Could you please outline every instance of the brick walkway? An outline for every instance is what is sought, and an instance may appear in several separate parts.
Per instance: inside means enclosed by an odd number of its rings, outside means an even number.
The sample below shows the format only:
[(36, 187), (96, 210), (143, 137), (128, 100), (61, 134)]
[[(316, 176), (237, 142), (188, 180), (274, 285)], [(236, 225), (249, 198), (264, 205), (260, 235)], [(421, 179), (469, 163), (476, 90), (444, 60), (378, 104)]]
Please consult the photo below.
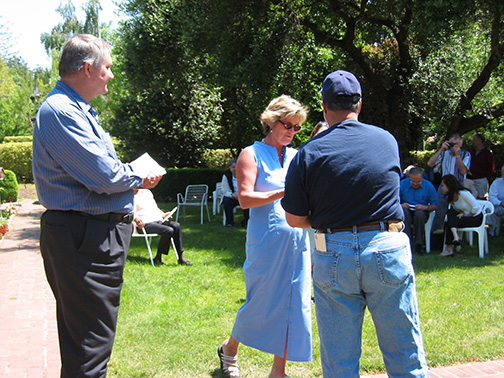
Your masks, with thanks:
[(39, 227), (39, 218), (44, 208), (26, 199), (18, 209), (18, 213), (9, 225), (9, 231), (0, 245), (0, 377), (19, 378), (58, 378), (60, 365), (54, 298), (46, 280), (38, 243)]
[[(9, 226), (10, 230), (4, 240), (0, 241), (0, 377), (19, 378), (58, 378), (60, 364), (54, 298), (46, 280), (38, 243), (39, 227), (39, 218), (43, 211), (42, 207), (32, 200), (25, 200), (18, 210), (18, 214)], [(504, 360), (431, 369), (430, 378), (466, 378), (470, 377), (481, 378), (485, 377), (504, 378)], [(387, 378), (385, 374), (372, 376), (366, 376), (366, 378)]]

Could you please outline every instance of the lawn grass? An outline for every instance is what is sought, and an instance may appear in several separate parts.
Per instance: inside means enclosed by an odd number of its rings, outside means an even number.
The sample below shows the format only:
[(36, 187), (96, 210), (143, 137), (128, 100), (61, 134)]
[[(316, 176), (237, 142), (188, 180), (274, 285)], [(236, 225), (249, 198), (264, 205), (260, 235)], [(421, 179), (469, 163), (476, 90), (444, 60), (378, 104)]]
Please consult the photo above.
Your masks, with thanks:
[[(229, 336), (237, 310), (246, 300), (242, 267), (245, 257), (245, 229), (223, 227), (221, 215), (200, 226), (199, 209), (187, 210), (187, 219), (179, 218), (184, 234), (185, 257), (195, 263), (192, 267), (177, 265), (173, 252), (163, 258), (164, 265), (152, 268), (143, 239), (133, 238), (125, 270), (125, 277), (115, 345), (109, 367), (109, 376), (117, 378), (166, 377), (221, 377), (216, 351), (218, 346)], [(429, 256), (415, 257), (414, 262), (417, 278), (421, 321), (428, 361), (431, 367), (465, 362), (504, 358), (504, 235), (490, 241), (490, 254), (483, 259), (478, 258), (477, 244), (472, 248), (465, 244), (455, 258), (440, 258), (435, 249)], [(365, 316), (361, 365), (362, 374), (382, 372), (384, 367), (370, 315)], [(267, 377), (273, 356), (241, 345), (240, 350), (240, 362), (242, 377)], [(314, 361), (310, 363), (288, 363), (288, 374), (292, 377), (322, 377), (318, 336), (314, 313)], [(162, 209), (170, 210), (175, 204), (161, 204)], [(241, 222), (241, 210), (237, 211), (236, 225)], [(157, 240), (153, 243), (155, 252)]]

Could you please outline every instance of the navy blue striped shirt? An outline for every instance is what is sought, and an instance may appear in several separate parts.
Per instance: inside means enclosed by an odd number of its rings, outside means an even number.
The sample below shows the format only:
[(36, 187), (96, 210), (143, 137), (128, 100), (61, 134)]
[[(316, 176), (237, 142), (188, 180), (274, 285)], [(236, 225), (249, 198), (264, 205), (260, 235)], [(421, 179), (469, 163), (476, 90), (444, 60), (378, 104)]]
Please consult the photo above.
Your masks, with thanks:
[(100, 126), (96, 112), (76, 91), (61, 81), (58, 81), (54, 89), (50, 92), (38, 111), (33, 136), (33, 173), (39, 200), (49, 210), (74, 210), (94, 214), (101, 214), (110, 212), (125, 213), (133, 211), (133, 188), (140, 188), (144, 180), (134, 173), (129, 164), (124, 164), (118, 159), (109, 134)]

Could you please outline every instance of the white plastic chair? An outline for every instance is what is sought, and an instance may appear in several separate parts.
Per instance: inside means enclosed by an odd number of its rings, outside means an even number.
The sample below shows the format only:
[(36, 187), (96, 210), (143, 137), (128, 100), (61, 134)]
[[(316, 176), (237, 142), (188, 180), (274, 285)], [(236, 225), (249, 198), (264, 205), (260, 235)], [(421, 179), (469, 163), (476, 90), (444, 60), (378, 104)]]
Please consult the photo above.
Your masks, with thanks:
[(178, 221), (178, 217), (181, 207), (184, 212), (184, 220), (185, 218), (185, 206), (199, 206), (201, 209), (201, 224), (203, 224), (203, 215), (204, 207), (206, 207), (209, 223), (210, 221), (210, 215), (208, 207), (207, 199), (208, 193), (208, 186), (205, 184), (198, 185), (188, 185), (186, 188), (184, 197), (181, 193), (177, 193), (177, 206), (179, 210), (176, 216), (176, 221)]
[[(473, 247), (473, 232), (476, 232), (478, 235), (478, 239), (479, 257), (484, 259), (484, 255), (489, 253), (488, 244), (488, 238), (486, 228), (486, 217), (494, 213), (494, 207), (492, 203), (488, 201), (482, 200), (477, 200), (482, 207), (482, 215), (483, 213), (482, 221), (480, 225), (475, 227), (470, 227), (458, 228), (459, 233), (467, 233), (469, 244)], [(444, 249), (447, 248), (445, 244)], [(462, 234), (460, 236), (462, 239)]]
[(429, 215), (429, 217), (426, 223), (425, 224), (424, 232), (425, 236), (425, 240), (426, 252), (429, 253), (431, 252), (431, 235), (433, 220), (434, 222), (435, 211), (431, 211)]
[(222, 187), (222, 183), (217, 181), (216, 185), (216, 189), (215, 189), (212, 194), (213, 200), (213, 215), (220, 213), (220, 205), (222, 204), (223, 198)]
[[(154, 263), (151, 246), (151, 242), (153, 237), (161, 236), (158, 234), (154, 234), (156, 233), (151, 234), (146, 232), (145, 228), (142, 228), (138, 229), (135, 225), (133, 228), (133, 232), (132, 237), (143, 237), (145, 240), (149, 255), (151, 263), (151, 264), (154, 268)], [(178, 259), (179, 255), (174, 242), (173, 238), (171, 238), (171, 242), (175, 255), (178, 261)]]
[(459, 232), (463, 232), (467, 233), (469, 244), (473, 247), (473, 232), (477, 232), (478, 236), (479, 257), (483, 259), (485, 254), (488, 254), (489, 250), (488, 245), (488, 238), (486, 228), (486, 217), (494, 213), (494, 206), (491, 202), (483, 200), (478, 200), (482, 207), (483, 218), (481, 225), (476, 227), (472, 227), (458, 228)]

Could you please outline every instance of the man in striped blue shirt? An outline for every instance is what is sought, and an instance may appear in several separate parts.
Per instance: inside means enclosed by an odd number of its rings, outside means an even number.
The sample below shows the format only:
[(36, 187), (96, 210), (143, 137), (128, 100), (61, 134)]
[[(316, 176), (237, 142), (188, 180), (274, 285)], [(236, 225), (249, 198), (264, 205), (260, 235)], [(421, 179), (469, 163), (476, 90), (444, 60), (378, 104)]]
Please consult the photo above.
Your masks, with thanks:
[(107, 84), (113, 77), (110, 44), (94, 36), (84, 34), (72, 37), (64, 47), (59, 67), (60, 79), (44, 101), (37, 114), (33, 137), (33, 172), (39, 200), (47, 210), (41, 217), (40, 246), (47, 278), (56, 299), (62, 378), (93, 377), (105, 377), (114, 339), (122, 285), (124, 266), (132, 232), (133, 208), (133, 188), (154, 188), (162, 176), (150, 174), (144, 178), (134, 172), (130, 165), (121, 163), (116, 155), (110, 136), (101, 127), (96, 113), (89, 103), (93, 98), (108, 92)]

